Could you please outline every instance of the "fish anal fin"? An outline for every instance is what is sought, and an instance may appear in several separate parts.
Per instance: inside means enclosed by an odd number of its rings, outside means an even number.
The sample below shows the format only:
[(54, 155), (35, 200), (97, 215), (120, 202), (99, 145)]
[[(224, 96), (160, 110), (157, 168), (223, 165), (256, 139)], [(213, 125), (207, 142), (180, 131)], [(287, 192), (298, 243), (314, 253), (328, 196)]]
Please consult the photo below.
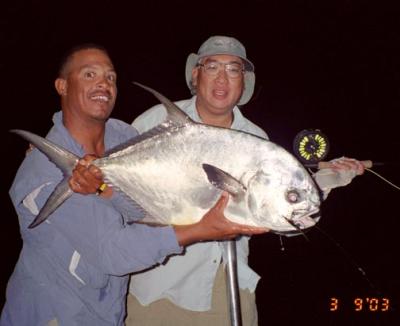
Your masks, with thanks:
[(141, 220), (133, 221), (127, 224), (132, 224), (136, 223), (139, 224), (143, 224), (154, 227), (162, 227), (168, 225), (168, 224), (157, 222), (156, 223), (152, 217), (147, 217), (147, 216)]
[(202, 166), (207, 176), (210, 183), (217, 188), (228, 192), (232, 196), (237, 199), (242, 198), (247, 190), (245, 186), (239, 181), (228, 173), (212, 165), (204, 163)]

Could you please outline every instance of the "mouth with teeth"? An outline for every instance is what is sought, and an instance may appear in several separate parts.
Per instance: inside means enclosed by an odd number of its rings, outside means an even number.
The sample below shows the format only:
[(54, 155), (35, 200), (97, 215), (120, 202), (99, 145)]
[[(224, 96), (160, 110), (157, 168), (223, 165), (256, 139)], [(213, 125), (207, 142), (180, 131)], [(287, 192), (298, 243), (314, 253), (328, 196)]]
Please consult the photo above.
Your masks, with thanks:
[(97, 93), (90, 96), (90, 98), (91, 100), (102, 103), (106, 103), (110, 102), (112, 98), (111, 94), (107, 93)]
[(217, 96), (226, 96), (227, 92), (228, 91), (222, 90), (220, 90), (216, 89), (215, 91), (214, 89), (214, 94)]
[(214, 89), (213, 91), (213, 95), (214, 99), (222, 101), (226, 100), (228, 96), (228, 92), (226, 90), (218, 89)]

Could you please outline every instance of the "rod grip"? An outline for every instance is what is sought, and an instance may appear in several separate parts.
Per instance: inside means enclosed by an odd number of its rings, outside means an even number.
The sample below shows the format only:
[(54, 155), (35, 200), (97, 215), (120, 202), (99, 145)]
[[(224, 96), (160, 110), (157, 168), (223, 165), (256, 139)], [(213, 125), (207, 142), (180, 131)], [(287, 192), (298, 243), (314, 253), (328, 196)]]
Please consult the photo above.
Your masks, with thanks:
[[(322, 161), (318, 163), (318, 169), (330, 168), (332, 167), (332, 163), (330, 162)], [(365, 161), (360, 161), (365, 168), (371, 168), (373, 166), (373, 162), (370, 160), (363, 160)]]

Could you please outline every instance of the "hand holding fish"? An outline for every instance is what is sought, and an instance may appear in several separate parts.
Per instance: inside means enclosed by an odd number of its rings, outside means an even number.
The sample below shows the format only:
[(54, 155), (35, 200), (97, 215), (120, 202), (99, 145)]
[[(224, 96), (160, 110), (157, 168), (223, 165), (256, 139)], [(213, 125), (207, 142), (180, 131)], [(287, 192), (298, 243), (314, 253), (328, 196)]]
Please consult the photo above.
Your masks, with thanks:
[(81, 158), (76, 166), (72, 172), (72, 175), (69, 181), (69, 185), (71, 189), (75, 192), (86, 195), (89, 194), (97, 194), (107, 198), (111, 197), (112, 193), (112, 187), (107, 187), (103, 190), (99, 191), (104, 184), (102, 174), (99, 168), (98, 168), (90, 163), (98, 157), (88, 154)]
[(267, 228), (244, 225), (229, 221), (224, 215), (224, 211), (229, 201), (229, 194), (224, 191), (216, 204), (204, 215), (200, 221), (194, 224), (174, 226), (174, 227), (179, 244), (183, 246), (191, 244), (198, 241), (215, 240), (224, 240), (233, 239), (240, 235), (248, 235), (261, 234), (269, 231)]

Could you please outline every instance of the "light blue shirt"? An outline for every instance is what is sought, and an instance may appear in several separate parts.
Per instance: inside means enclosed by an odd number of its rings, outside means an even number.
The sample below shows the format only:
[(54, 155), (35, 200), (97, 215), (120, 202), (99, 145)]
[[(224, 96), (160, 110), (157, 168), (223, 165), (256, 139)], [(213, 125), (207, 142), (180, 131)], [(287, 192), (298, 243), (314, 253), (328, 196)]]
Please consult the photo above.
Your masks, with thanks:
[[(59, 326), (80, 326), (85, 325), (108, 326), (123, 325), (129, 273), (147, 268), (163, 261), (167, 255), (181, 253), (182, 249), (178, 244), (175, 233), (171, 227), (155, 228), (140, 224), (129, 225), (125, 222), (141, 216), (124, 197), (115, 192), (111, 200), (92, 195), (85, 196), (75, 193), (55, 211), (47, 221), (32, 229), (26, 228), (33, 220), (56, 185), (62, 178), (62, 172), (35, 148), (24, 160), (18, 171), (10, 191), (11, 198), (18, 214), (23, 245), (17, 264), (7, 286), (6, 301), (0, 320), (0, 326), (10, 325), (21, 326), (45, 325), (51, 320), (56, 319)], [(85, 154), (83, 148), (71, 136), (62, 123), (62, 115), (59, 111), (53, 118), (54, 124), (47, 138), (81, 157)], [(136, 131), (129, 124), (110, 118), (106, 125), (105, 144), (107, 150), (137, 135)]]
[[(187, 247), (184, 254), (170, 257), (166, 263), (143, 273), (132, 274), (130, 285), (130, 291), (144, 306), (162, 298), (166, 298), (182, 308), (195, 311), (208, 311), (211, 307), (212, 297), (212, 290), (217, 270), (221, 261), (226, 262), (226, 255), (223, 242), (210, 241), (195, 244)], [(248, 265), (248, 256), (249, 252), (248, 237), (242, 237), (237, 242), (238, 279), (240, 288), (254, 291), (260, 277)], [(133, 125), (141, 134), (165, 120), (167, 114), (165, 109), (161, 104), (151, 108), (135, 119)], [(243, 116), (238, 107), (233, 108), (234, 119), (231, 128), (247, 132), (268, 139), (264, 131)], [(201, 122), (195, 104), (196, 96), (190, 99), (177, 102), (175, 103), (195, 121)]]

